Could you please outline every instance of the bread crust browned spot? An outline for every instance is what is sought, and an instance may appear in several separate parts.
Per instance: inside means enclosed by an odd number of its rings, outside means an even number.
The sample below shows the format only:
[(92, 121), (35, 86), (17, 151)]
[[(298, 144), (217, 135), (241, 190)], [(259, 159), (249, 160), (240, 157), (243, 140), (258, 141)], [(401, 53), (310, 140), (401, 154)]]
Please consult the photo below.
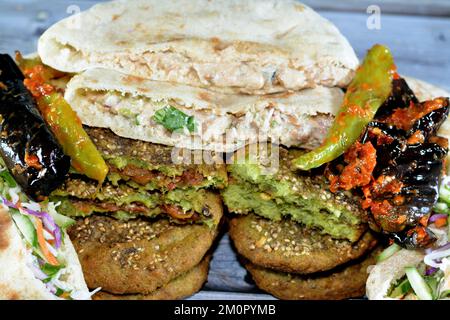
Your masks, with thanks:
[(211, 102), (212, 100), (212, 99), (211, 95), (206, 92), (203, 92), (203, 91), (199, 93), (198, 96), (199, 99), (207, 102)]
[(225, 49), (230, 45), (225, 42), (224, 42), (220, 39), (216, 37), (212, 37), (211, 40), (212, 46), (214, 51), (221, 51)]
[(20, 299), (20, 295), (18, 292), (11, 289), (4, 285), (1, 285), (0, 283), (0, 291), (7, 300), (18, 300)]
[[(0, 250), (4, 250), (9, 247), (8, 231), (12, 226), (12, 222), (10, 217), (8, 213), (6, 212), (1, 212), (0, 215)], [(1, 209), (2, 211), (5, 209)]]
[(288, 219), (281, 221), (271, 221), (252, 214), (231, 218), (229, 225), (229, 233), (238, 252), (254, 264), (284, 272), (305, 274), (328, 270), (364, 255), (376, 245), (377, 240), (370, 232), (366, 232), (357, 243), (352, 243), (346, 240), (337, 240), (327, 235), (323, 235), (318, 231), (310, 229)]
[(124, 79), (124, 81), (132, 84), (139, 84), (145, 81), (145, 79), (143, 79), (143, 78), (131, 75), (127, 75)]

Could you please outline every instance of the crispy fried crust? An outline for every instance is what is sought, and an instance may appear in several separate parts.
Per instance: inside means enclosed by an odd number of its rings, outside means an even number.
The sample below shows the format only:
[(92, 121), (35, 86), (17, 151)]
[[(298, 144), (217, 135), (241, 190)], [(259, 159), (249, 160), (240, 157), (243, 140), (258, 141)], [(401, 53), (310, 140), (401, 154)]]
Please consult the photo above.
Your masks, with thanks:
[[(344, 192), (338, 192), (334, 193), (329, 190), (329, 183), (321, 171), (305, 172), (295, 172), (293, 161), (306, 150), (281, 148), (275, 145), (267, 146), (250, 145), (234, 153), (236, 163), (227, 166), (230, 173), (229, 186), (223, 193), (224, 201), (231, 213), (246, 214), (252, 212), (260, 216), (279, 221), (283, 215), (309, 227), (318, 228), (337, 239), (347, 239), (353, 242), (357, 242), (368, 229), (368, 216), (366, 211), (361, 208), (360, 197)], [(297, 216), (290, 211), (298, 208), (304, 214)], [(271, 169), (271, 166), (278, 157), (280, 166)], [(247, 160), (244, 164), (240, 163), (244, 154)], [(241, 191), (232, 191), (235, 186), (241, 187)], [(233, 195), (244, 192), (242, 198)]]
[(362, 261), (342, 266), (334, 270), (323, 273), (305, 276), (282, 273), (267, 269), (248, 263), (245, 265), (259, 288), (281, 299), (288, 300), (338, 300), (365, 296), (365, 284), (368, 276), (367, 267), (375, 263), (375, 258), (378, 251), (375, 251)]
[[(179, 175), (188, 172), (199, 174), (202, 178), (217, 178), (222, 180), (226, 184), (227, 176), (226, 167), (221, 160), (220, 154), (211, 153), (211, 164), (204, 163), (196, 164), (186, 164), (183, 162), (191, 159), (176, 159), (181, 163), (174, 163), (174, 155), (184, 155), (183, 150), (179, 150), (179, 154), (174, 152), (174, 147), (153, 143), (120, 137), (110, 130), (101, 128), (90, 127), (84, 126), (85, 129), (102, 155), (107, 161), (109, 166), (116, 171), (126, 176), (130, 173), (117, 169), (112, 160), (117, 158), (138, 159), (140, 163), (145, 163), (149, 172), (162, 170), (160, 178), (166, 182), (167, 178), (163, 173), (165, 168), (170, 167), (173, 172), (178, 172)], [(197, 183), (189, 181), (172, 181), (179, 185), (183, 185), (183, 183), (189, 185)]]
[(81, 262), (87, 283), (90, 288), (102, 287), (105, 291), (115, 294), (148, 294), (163, 286), (198, 265), (210, 248), (218, 232), (218, 227), (223, 211), (220, 197), (210, 192), (206, 198), (206, 202), (210, 208), (214, 223), (213, 228), (206, 225), (175, 225), (164, 219), (154, 221), (142, 219), (137, 219), (126, 222), (103, 216), (96, 216), (82, 220), (78, 220), (76, 225), (70, 229), (70, 233)]
[(96, 294), (93, 298), (95, 300), (176, 300), (188, 297), (199, 291), (207, 279), (209, 267), (210, 256), (208, 256), (202, 260), (202, 262), (191, 270), (173, 280), (164, 286), (147, 295), (116, 295), (103, 291)]
[(230, 220), (229, 227), (229, 233), (238, 252), (252, 263), (267, 268), (275, 269), (279, 271), (305, 274), (328, 270), (361, 256), (376, 245), (377, 241), (370, 232), (366, 232), (359, 241), (353, 244), (346, 240), (337, 240), (310, 229), (290, 220), (284, 220), (280, 222), (267, 220), (252, 214), (245, 216), (239, 216)]

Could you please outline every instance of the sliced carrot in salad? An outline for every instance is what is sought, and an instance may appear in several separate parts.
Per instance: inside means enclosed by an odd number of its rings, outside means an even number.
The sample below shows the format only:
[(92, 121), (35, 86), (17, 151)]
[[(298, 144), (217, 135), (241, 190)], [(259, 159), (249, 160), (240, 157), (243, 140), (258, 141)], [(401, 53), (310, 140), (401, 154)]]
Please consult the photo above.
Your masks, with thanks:
[(47, 247), (47, 246), (43, 231), (43, 225), (40, 219), (35, 219), (36, 223), (36, 227), (37, 235), (39, 246), (42, 252), (48, 263), (54, 266), (59, 266), (59, 263), (55, 256), (51, 253)]

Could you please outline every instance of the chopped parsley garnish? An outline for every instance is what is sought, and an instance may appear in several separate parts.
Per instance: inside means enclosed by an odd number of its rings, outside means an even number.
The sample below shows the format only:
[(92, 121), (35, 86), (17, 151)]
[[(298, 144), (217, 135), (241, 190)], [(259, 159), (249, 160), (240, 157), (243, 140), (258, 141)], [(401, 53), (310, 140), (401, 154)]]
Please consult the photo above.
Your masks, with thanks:
[(181, 130), (186, 127), (190, 132), (195, 132), (196, 128), (195, 120), (193, 116), (189, 116), (181, 111), (171, 106), (163, 108), (157, 111), (152, 118), (156, 122), (164, 126), (168, 130), (172, 132), (175, 131)]

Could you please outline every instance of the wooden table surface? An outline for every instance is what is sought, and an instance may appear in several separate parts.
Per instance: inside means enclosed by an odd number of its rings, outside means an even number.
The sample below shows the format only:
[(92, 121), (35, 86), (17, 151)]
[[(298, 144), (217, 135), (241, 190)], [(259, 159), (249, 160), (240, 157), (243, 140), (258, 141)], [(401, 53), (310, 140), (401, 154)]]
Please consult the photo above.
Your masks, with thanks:
[[(376, 43), (387, 44), (393, 51), (400, 73), (418, 78), (450, 90), (450, 0), (343, 0), (339, 1), (329, 0), (308, 0), (303, 2), (318, 10), (321, 14), (333, 22), (349, 40), (359, 57), (364, 56), (366, 50)], [(83, 10), (100, 1), (86, 0), (0, 0), (0, 52), (13, 53), (16, 49), (26, 53), (35, 52), (37, 39), (43, 31), (56, 21), (67, 16), (79, 7)], [(272, 299), (269, 295), (263, 294), (257, 290), (245, 270), (238, 262), (235, 252), (230, 243), (228, 236), (223, 234), (217, 246), (211, 265), (208, 281), (203, 290), (190, 299)], [(367, 12), (367, 7), (376, 3), (381, 11), (381, 28), (372, 30), (367, 27), (367, 19), (371, 16)]]

